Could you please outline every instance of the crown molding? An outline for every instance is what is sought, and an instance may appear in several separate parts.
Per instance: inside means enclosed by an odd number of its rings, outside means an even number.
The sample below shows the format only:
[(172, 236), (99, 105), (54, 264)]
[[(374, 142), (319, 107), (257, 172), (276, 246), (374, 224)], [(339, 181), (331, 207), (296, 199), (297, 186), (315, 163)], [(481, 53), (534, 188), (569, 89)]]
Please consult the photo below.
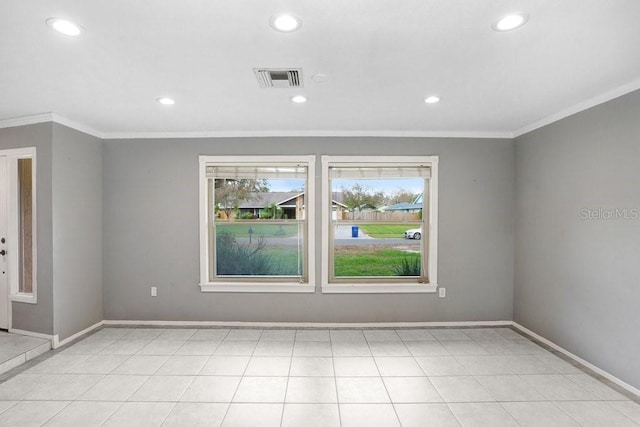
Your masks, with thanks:
[(65, 126), (101, 139), (104, 139), (104, 133), (84, 124), (75, 121), (59, 115), (52, 112), (52, 121)]
[(53, 122), (53, 113), (44, 113), (42, 114), (33, 115), (1, 120), (0, 121), (0, 128), (5, 128), (16, 127), (34, 124), (49, 122)]
[(612, 90), (579, 103), (558, 112), (526, 125), (518, 129), (513, 132), (513, 139), (565, 118), (614, 99), (640, 89), (640, 78), (628, 83), (620, 86)]
[(0, 128), (5, 128), (16, 127), (48, 122), (60, 124), (73, 129), (95, 137), (103, 139), (104, 135), (102, 132), (98, 131), (91, 127), (78, 122), (59, 115), (55, 113), (45, 113), (3, 120), (0, 121)]
[(510, 132), (484, 132), (462, 131), (404, 131), (390, 130), (368, 131), (333, 131), (317, 130), (295, 131), (224, 131), (160, 132), (102, 132), (88, 126), (55, 113), (46, 113), (10, 119), (0, 121), (0, 128), (14, 127), (47, 122), (54, 122), (93, 136), (103, 139), (116, 140), (145, 139), (213, 138), (237, 138), (260, 137), (391, 137), (414, 138), (455, 138), (478, 139), (512, 139), (514, 135)]
[(36, 115), (4, 120), (0, 121), (0, 128), (14, 127), (47, 122), (54, 122), (93, 136), (103, 139), (116, 140), (143, 139), (168, 139), (191, 138), (236, 138), (259, 137), (377, 137), (430, 138), (456, 138), (479, 139), (512, 139), (514, 135), (510, 132), (484, 132), (462, 131), (404, 131), (390, 130), (368, 131), (333, 131), (317, 130), (295, 131), (224, 131), (160, 132), (102, 132), (88, 126), (55, 113), (45, 113)]
[(309, 130), (307, 131), (214, 131), (192, 132), (155, 132), (105, 133), (103, 138), (114, 140), (143, 139), (167, 139), (190, 138), (236, 138), (259, 137), (371, 137), (434, 138), (464, 138), (487, 139), (512, 139), (512, 132), (487, 132), (445, 131), (340, 131)]

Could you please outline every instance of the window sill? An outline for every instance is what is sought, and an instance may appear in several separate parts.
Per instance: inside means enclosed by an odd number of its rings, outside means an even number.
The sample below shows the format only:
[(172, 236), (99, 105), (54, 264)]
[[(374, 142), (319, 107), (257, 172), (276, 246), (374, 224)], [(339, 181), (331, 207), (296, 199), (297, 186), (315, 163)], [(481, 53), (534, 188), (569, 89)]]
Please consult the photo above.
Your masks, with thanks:
[(322, 293), (330, 294), (335, 293), (370, 293), (368, 294), (377, 293), (436, 293), (438, 285), (436, 284), (409, 284), (387, 283), (382, 283), (378, 284), (326, 284), (322, 286)]
[(231, 282), (222, 282), (220, 283), (208, 283), (200, 284), (201, 292), (228, 292), (251, 293), (315, 293), (315, 286), (311, 284), (283, 283), (253, 283)]
[(16, 302), (33, 304), (37, 304), (37, 298), (35, 295), (31, 294), (12, 294), (10, 298), (12, 302)]

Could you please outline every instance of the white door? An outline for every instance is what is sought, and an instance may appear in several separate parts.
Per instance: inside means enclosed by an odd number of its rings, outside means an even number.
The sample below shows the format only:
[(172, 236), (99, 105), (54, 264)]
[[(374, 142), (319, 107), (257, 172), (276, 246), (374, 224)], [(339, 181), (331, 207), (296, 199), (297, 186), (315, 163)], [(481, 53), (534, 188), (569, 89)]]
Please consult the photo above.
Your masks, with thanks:
[(7, 247), (6, 243), (7, 233), (7, 201), (8, 197), (7, 170), (7, 160), (6, 156), (0, 156), (0, 329), (8, 329), (9, 325), (9, 292), (7, 268), (7, 258), (6, 253)]

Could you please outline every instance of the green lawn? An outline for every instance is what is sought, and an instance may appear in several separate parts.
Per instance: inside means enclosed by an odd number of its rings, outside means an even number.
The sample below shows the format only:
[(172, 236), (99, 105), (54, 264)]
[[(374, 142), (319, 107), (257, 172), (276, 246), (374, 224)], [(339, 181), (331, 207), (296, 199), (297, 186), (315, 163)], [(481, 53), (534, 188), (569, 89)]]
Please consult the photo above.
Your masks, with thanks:
[(414, 228), (419, 228), (419, 225), (395, 224), (369, 224), (365, 225), (361, 225), (360, 227), (362, 231), (371, 237), (376, 238), (403, 238), (406, 230)]
[(286, 276), (299, 275), (302, 273), (302, 260), (303, 254), (298, 252), (297, 248), (291, 247), (275, 247), (269, 246), (264, 249), (264, 254), (271, 257), (274, 268), (272, 275), (282, 275)]
[(238, 238), (249, 238), (249, 228), (253, 231), (252, 236), (255, 237), (263, 236), (267, 237), (290, 237), (298, 235), (298, 223), (281, 225), (275, 224), (257, 224), (253, 222), (242, 223), (234, 222), (229, 223), (221, 221), (216, 221), (216, 227), (219, 233), (223, 231), (230, 233)]
[(335, 256), (335, 277), (384, 276), (400, 276), (396, 270), (400, 267), (406, 259), (409, 263), (419, 262), (420, 254), (391, 249), (385, 249), (376, 251), (366, 251), (359, 252), (349, 251), (346, 253), (337, 252)]

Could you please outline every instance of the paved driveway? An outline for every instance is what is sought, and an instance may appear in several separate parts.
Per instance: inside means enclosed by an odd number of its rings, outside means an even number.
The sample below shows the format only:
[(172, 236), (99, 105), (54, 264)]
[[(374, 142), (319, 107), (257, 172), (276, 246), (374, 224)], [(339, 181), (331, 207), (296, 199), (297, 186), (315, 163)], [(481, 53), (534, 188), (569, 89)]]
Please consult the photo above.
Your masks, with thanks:
[(336, 227), (335, 238), (337, 240), (341, 240), (345, 239), (352, 240), (360, 240), (373, 239), (373, 238), (365, 234), (361, 228), (359, 229), (357, 238), (352, 237), (352, 225), (339, 225)]

